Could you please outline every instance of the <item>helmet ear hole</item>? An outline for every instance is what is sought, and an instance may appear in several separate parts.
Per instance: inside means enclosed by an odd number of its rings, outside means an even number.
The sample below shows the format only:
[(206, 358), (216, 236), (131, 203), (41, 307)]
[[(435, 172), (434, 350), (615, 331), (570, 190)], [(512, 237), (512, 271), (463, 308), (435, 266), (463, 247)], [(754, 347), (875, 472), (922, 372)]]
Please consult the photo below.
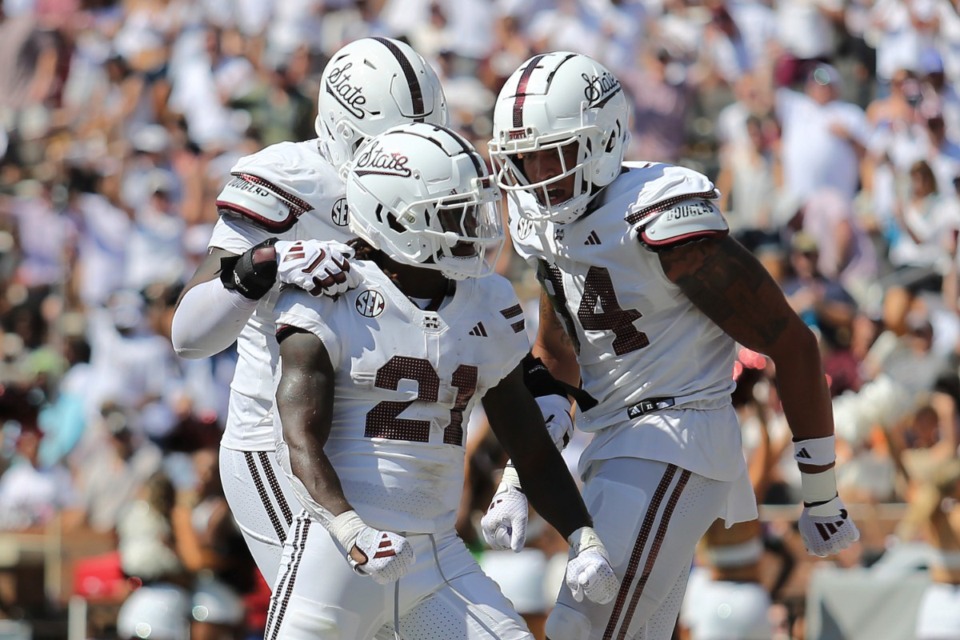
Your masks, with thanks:
[(392, 212), (387, 214), (387, 221), (389, 225), (392, 230), (398, 233), (403, 233), (407, 231), (407, 228), (403, 226)]

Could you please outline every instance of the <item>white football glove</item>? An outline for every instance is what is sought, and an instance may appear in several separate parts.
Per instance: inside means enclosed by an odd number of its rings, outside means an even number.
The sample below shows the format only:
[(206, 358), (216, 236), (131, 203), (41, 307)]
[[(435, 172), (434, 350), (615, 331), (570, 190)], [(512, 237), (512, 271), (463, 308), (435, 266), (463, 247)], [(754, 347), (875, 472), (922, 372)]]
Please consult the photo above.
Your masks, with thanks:
[(481, 528), (484, 539), (491, 548), (497, 550), (511, 549), (517, 553), (524, 547), (528, 516), (528, 501), (521, 488), (519, 478), (514, 467), (508, 464), (503, 473), (501, 482), (486, 513), (481, 520)]
[[(801, 491), (804, 507), (798, 523), (799, 532), (809, 553), (821, 557), (835, 554), (859, 540), (860, 534), (837, 493), (836, 474), (834, 466), (818, 472), (806, 472), (801, 469)], [(835, 462), (835, 437), (831, 436), (794, 441), (794, 458), (798, 463), (824, 467)]]
[[(365, 524), (355, 511), (346, 511), (335, 518), (328, 524), (328, 530), (347, 551), (347, 560), (354, 571), (360, 575), (369, 576), (377, 583), (383, 585), (395, 582), (405, 575), (415, 562), (415, 553), (409, 541), (403, 536), (393, 532), (377, 530)], [(354, 546), (366, 556), (367, 560), (359, 564), (350, 553)]]
[(581, 602), (584, 596), (595, 603), (604, 604), (612, 600), (618, 594), (620, 582), (609, 562), (608, 553), (594, 530), (590, 527), (582, 527), (569, 536), (570, 549), (565, 578), (566, 584), (577, 602)]
[(335, 241), (301, 240), (296, 242), (286, 241), (278, 241), (275, 246), (278, 264), (277, 278), (281, 282), (297, 286), (307, 291), (312, 295), (325, 295), (333, 297), (357, 286), (361, 280), (360, 274), (351, 268), (349, 261), (354, 255), (354, 250), (347, 245)]
[(860, 533), (854, 522), (849, 518), (847, 510), (839, 497), (835, 497), (825, 503), (810, 507), (805, 505), (798, 522), (799, 532), (809, 553), (816, 556), (823, 557), (835, 554), (848, 547), (859, 539)]
[(573, 437), (574, 425), (570, 410), (570, 401), (564, 396), (551, 394), (535, 398), (541, 410), (546, 427), (559, 451), (563, 451), (568, 441)]

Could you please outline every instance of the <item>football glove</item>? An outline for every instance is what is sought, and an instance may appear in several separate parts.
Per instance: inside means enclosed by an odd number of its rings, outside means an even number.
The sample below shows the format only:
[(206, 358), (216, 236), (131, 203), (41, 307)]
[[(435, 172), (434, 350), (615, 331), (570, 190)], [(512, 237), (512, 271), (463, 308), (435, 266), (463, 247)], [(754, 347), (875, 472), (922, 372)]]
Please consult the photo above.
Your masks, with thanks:
[(352, 269), (348, 260), (354, 256), (354, 250), (347, 245), (334, 241), (304, 240), (306, 241), (281, 241), (276, 243), (278, 270), (278, 278), (281, 282), (295, 285), (307, 291), (312, 295), (325, 295), (333, 297), (355, 287), (360, 283), (361, 275)]
[(582, 602), (584, 597), (595, 603), (604, 604), (612, 600), (619, 591), (620, 583), (609, 561), (608, 553), (594, 530), (590, 527), (581, 527), (567, 538), (570, 545), (569, 558), (566, 569), (565, 582), (577, 602)]
[(504, 470), (501, 482), (486, 513), (481, 520), (481, 528), (484, 539), (491, 548), (497, 550), (511, 549), (517, 553), (524, 547), (528, 516), (528, 501), (521, 488), (519, 478), (514, 467), (508, 464)]
[(236, 291), (246, 298), (253, 300), (259, 300), (272, 288), (277, 276), (277, 254), (274, 246), (277, 242), (276, 238), (270, 238), (253, 246), (239, 256), (235, 256), (221, 259), (220, 279), (225, 289)]
[[(835, 468), (831, 467), (819, 472), (806, 472), (801, 469), (801, 491), (804, 507), (798, 523), (799, 532), (809, 553), (821, 557), (835, 554), (848, 547), (859, 539), (859, 532), (838, 495), (837, 490)], [(831, 465), (835, 460), (835, 436), (794, 441), (794, 458), (798, 463), (819, 466)]]
[(798, 522), (799, 532), (809, 553), (819, 557), (824, 557), (835, 554), (848, 547), (859, 539), (860, 533), (854, 522), (849, 518), (847, 510), (839, 497), (835, 497), (825, 503), (814, 506), (805, 505)]
[[(384, 585), (395, 582), (407, 573), (415, 562), (414, 550), (406, 537), (393, 532), (377, 530), (365, 524), (355, 511), (347, 511), (334, 518), (328, 525), (328, 530), (347, 551), (347, 559), (352, 569), (360, 575), (370, 577), (379, 584)], [(365, 562), (357, 562), (350, 553), (355, 546), (366, 558)]]
[(570, 411), (571, 405), (566, 396), (548, 395), (535, 398), (540, 408), (548, 431), (558, 450), (562, 451), (573, 435), (574, 429), (574, 423)]

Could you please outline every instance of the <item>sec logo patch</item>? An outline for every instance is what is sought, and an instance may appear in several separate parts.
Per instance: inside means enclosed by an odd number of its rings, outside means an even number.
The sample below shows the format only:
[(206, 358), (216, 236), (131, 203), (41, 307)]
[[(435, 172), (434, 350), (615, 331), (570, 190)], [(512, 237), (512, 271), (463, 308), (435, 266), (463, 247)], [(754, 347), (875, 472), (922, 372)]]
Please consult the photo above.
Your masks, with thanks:
[(348, 225), (349, 219), (347, 203), (345, 198), (340, 198), (334, 204), (331, 215), (332, 221), (336, 226), (344, 227)]
[(355, 305), (357, 310), (362, 316), (371, 318), (376, 317), (382, 313), (385, 307), (385, 298), (381, 293), (375, 290), (366, 290), (358, 295)]

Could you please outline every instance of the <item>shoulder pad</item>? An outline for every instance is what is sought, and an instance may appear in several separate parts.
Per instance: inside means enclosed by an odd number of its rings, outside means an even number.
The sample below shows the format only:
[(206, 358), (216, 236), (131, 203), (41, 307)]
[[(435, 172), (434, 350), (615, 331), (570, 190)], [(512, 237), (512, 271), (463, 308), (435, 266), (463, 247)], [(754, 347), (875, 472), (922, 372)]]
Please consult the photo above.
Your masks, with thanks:
[(255, 224), (275, 233), (286, 231), (295, 224), (300, 215), (313, 209), (330, 182), (334, 180), (332, 170), (315, 149), (315, 143), (308, 142), (302, 143), (278, 143), (240, 159), (231, 170), (231, 178), (216, 200), (219, 212), (246, 218)]
[(280, 233), (289, 230), (296, 222), (300, 215), (308, 209), (302, 201), (297, 203), (293, 202), (279, 193), (277, 188), (269, 182), (249, 174), (234, 174), (217, 197), (216, 205), (220, 213), (242, 217), (271, 232)]
[(644, 225), (640, 233), (641, 241), (648, 246), (657, 249), (709, 237), (723, 237), (729, 232), (729, 228), (718, 207), (711, 201), (699, 198), (683, 200), (667, 209), (659, 212)]
[(637, 167), (631, 166), (629, 174), (634, 180), (638, 180), (642, 185), (633, 204), (629, 208), (626, 219), (629, 224), (634, 225), (670, 208), (681, 201), (689, 199), (716, 199), (719, 195), (713, 183), (705, 176), (693, 170), (679, 166), (660, 163), (652, 163)]

